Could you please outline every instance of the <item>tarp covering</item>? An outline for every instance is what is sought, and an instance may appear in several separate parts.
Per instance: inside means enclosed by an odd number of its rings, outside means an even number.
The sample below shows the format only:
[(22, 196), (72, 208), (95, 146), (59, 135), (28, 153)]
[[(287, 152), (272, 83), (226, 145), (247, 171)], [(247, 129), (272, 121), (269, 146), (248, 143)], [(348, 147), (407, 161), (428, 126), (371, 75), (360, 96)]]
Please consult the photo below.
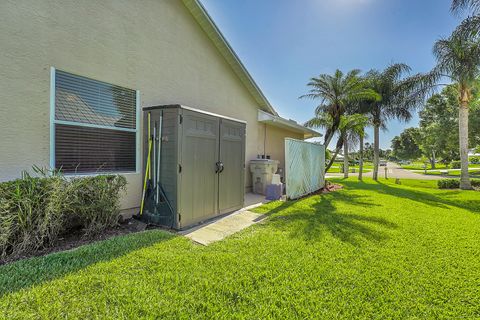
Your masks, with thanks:
[(324, 186), (325, 182), (324, 167), (325, 169), (325, 149), (323, 145), (287, 138), (285, 140), (285, 163), (286, 173), (285, 171), (286, 193), (288, 199), (295, 199), (316, 191), (320, 189)]

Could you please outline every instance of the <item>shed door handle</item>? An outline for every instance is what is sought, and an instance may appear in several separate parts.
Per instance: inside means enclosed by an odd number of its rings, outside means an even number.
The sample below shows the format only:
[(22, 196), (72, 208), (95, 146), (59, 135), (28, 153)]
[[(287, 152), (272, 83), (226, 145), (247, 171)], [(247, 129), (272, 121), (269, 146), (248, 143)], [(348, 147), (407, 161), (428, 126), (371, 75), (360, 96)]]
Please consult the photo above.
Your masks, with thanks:
[(224, 168), (224, 164), (220, 161), (216, 163), (216, 168), (215, 173), (219, 173), (223, 172)]
[(223, 162), (220, 162), (220, 169), (219, 173), (222, 173), (224, 170), (224, 166)]

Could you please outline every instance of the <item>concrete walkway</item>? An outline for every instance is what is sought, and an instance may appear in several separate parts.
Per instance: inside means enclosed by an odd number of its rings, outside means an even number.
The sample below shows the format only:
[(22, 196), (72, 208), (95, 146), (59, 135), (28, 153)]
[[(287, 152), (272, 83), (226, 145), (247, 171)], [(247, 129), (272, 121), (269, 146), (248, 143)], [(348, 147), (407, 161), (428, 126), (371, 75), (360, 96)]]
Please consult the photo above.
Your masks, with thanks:
[(249, 193), (245, 195), (245, 207), (226, 216), (221, 217), (180, 232), (179, 233), (197, 243), (204, 245), (208, 245), (214, 242), (222, 240), (227, 237), (248, 227), (263, 220), (267, 216), (260, 214), (254, 213), (249, 210), (268, 202), (264, 196)]
[(203, 245), (208, 245), (214, 242), (222, 240), (227, 237), (248, 227), (263, 220), (267, 216), (251, 212), (247, 210), (232, 214), (213, 222), (190, 229), (185, 231), (181, 231), (180, 233), (193, 241)]

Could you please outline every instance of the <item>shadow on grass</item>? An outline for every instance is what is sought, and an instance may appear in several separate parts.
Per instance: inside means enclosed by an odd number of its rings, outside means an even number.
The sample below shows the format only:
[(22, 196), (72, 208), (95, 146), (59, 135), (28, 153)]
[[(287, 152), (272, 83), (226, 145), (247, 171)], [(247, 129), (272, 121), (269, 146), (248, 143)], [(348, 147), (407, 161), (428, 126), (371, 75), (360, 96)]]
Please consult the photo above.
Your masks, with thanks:
[(390, 195), (394, 197), (406, 199), (426, 204), (435, 208), (440, 208), (449, 209), (450, 207), (454, 207), (467, 210), (473, 213), (480, 213), (480, 200), (459, 199), (457, 198), (453, 200), (449, 197), (469, 193), (475, 194), (475, 191), (454, 191), (438, 192), (434, 194), (416, 189), (410, 188), (409, 189), (401, 188), (386, 184), (380, 181), (375, 183), (362, 183), (345, 180), (341, 182), (347, 189), (368, 190), (372, 190), (384, 194)]
[[(392, 201), (400, 201), (404, 199), (428, 205), (433, 209), (437, 208), (448, 209), (456, 208), (468, 210), (473, 213), (480, 213), (480, 200), (472, 200), (466, 192), (475, 192), (473, 191), (457, 191), (433, 192), (423, 191), (419, 188), (405, 188), (380, 182), (363, 182), (337, 179), (344, 186), (346, 190), (284, 203), (266, 213), (271, 217), (268, 225), (289, 233), (293, 237), (302, 238), (308, 241), (316, 241), (328, 233), (342, 241), (355, 245), (361, 245), (361, 240), (380, 241), (388, 238), (388, 230), (397, 228), (396, 224), (384, 218), (370, 214), (359, 214), (353, 209), (351, 213), (343, 211), (339, 212), (338, 207), (343, 204), (361, 208), (380, 206), (387, 206), (388, 202), (382, 205), (375, 202), (375, 192), (368, 195), (360, 195), (349, 191), (372, 191), (382, 194), (392, 196)], [(460, 198), (463, 193), (466, 197)], [(376, 212), (373, 207), (371, 212)]]
[(365, 240), (372, 241), (381, 241), (389, 238), (385, 230), (397, 228), (396, 224), (383, 218), (371, 215), (367, 215), (352, 213), (338, 212), (337, 208), (342, 202), (349, 205), (364, 207), (377, 207), (381, 205), (375, 204), (372, 197), (349, 194), (348, 192), (334, 192), (334, 193), (316, 196), (296, 201), (289, 201), (266, 213), (271, 216), (268, 226), (290, 233), (291, 237), (303, 239), (307, 241), (316, 241), (322, 239), (325, 235), (330, 234), (343, 242), (358, 246)]
[(0, 297), (13, 292), (62, 277), (66, 275), (80, 270), (97, 263), (114, 259), (139, 249), (147, 247), (159, 242), (169, 240), (175, 237), (173, 234), (156, 230), (116, 237), (63, 252), (55, 253), (46, 256), (27, 259), (0, 266)]

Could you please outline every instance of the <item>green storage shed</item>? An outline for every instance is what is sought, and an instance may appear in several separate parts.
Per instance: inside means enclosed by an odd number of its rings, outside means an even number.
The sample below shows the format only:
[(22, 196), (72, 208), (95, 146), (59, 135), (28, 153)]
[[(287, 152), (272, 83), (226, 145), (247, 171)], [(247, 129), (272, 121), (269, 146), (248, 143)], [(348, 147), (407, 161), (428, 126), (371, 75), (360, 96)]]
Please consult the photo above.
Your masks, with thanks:
[[(145, 133), (144, 146), (146, 161), (150, 148), (150, 172), (147, 176), (150, 187), (145, 197), (145, 207), (141, 217), (149, 222), (177, 229), (184, 229), (207, 220), (242, 208), (244, 204), (245, 182), (245, 144), (246, 122), (180, 105), (165, 105), (144, 108)], [(147, 129), (150, 128), (150, 137)]]

